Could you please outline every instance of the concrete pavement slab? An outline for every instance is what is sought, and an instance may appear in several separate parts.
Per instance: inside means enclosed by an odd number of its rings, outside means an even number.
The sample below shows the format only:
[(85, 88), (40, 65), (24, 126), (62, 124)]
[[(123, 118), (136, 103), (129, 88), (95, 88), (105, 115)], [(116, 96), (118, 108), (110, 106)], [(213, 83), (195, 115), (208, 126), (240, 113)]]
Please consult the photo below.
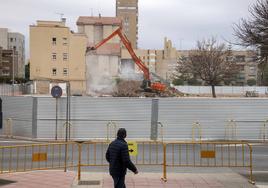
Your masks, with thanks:
[(12, 181), (12, 182), (1, 186), (1, 187), (6, 188), (50, 188), (54, 187), (61, 188), (70, 188), (70, 186), (74, 180), (75, 176), (75, 172), (64, 172), (61, 170), (47, 170), (43, 171), (40, 171), (22, 172), (3, 174), (0, 175), (0, 182), (3, 181)]
[[(162, 174), (160, 173), (139, 173), (137, 176), (131, 173), (127, 174), (126, 179), (126, 184), (127, 188), (241, 188), (256, 188), (256, 186), (250, 184), (247, 179), (233, 172), (229, 172), (225, 173), (221, 172), (222, 173), (169, 173), (167, 178), (169, 179), (166, 183), (161, 180)], [(81, 179), (83, 181), (89, 181), (96, 180), (100, 181), (100, 185), (93, 187), (96, 188), (109, 188), (113, 187), (113, 182), (111, 178), (108, 173), (83, 173)], [(91, 186), (78, 186), (77, 177), (73, 183), (72, 188), (94, 188)]]
[[(228, 171), (218, 171), (215, 169), (214, 173), (205, 172), (199, 173), (194, 172), (188, 173), (168, 173), (167, 182), (163, 182), (161, 179), (162, 175), (161, 173), (140, 173), (137, 175), (131, 174), (133, 173), (128, 173), (126, 177), (126, 182), (127, 188), (241, 188), (256, 188), (256, 186), (249, 184), (247, 179), (234, 172)], [(75, 172), (70, 171), (66, 173), (60, 170), (49, 170), (45, 171), (37, 171), (16, 173), (6, 174), (1, 174), (0, 179), (5, 180), (10, 183), (0, 185), (0, 186), (4, 188), (49, 188), (53, 187), (62, 188), (113, 188), (113, 181), (108, 173), (98, 173), (94, 172), (90, 173), (86, 172), (82, 172), (81, 180), (87, 182), (98, 181), (100, 185), (78, 185), (77, 177)], [(266, 188), (261, 186), (260, 186), (260, 188)]]

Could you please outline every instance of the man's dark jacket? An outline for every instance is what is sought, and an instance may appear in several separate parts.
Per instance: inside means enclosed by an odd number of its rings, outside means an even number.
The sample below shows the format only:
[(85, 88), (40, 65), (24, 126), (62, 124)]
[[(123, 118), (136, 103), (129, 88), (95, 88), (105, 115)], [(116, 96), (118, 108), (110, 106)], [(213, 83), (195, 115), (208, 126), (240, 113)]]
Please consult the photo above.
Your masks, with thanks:
[(107, 150), (106, 155), (106, 159), (109, 163), (109, 169), (110, 175), (115, 176), (125, 176), (126, 174), (127, 168), (135, 173), (137, 170), (134, 164), (131, 162), (128, 150), (128, 146), (126, 141), (125, 140), (121, 138), (117, 138), (111, 143), (110, 144)]

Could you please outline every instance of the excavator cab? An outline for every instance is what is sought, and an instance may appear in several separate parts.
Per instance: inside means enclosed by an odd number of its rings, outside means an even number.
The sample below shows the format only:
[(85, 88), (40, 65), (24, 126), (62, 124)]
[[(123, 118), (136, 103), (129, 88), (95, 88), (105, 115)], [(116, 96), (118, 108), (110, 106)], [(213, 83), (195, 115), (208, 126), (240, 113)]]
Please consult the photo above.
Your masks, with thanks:
[(166, 86), (160, 82), (153, 82), (152, 84), (150, 80), (148, 80), (144, 79), (141, 86), (142, 89), (147, 92), (162, 92), (166, 90)]
[(147, 92), (151, 92), (152, 91), (151, 86), (151, 81), (149, 80), (144, 79), (141, 86), (142, 89)]

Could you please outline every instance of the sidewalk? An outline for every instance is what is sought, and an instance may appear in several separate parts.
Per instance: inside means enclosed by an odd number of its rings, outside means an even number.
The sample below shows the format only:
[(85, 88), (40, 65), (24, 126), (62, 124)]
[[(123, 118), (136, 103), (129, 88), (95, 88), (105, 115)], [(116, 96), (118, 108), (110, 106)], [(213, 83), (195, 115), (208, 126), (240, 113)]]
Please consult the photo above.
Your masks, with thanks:
[[(173, 173), (168, 175), (168, 181), (164, 183), (161, 179), (161, 173), (141, 173), (137, 175), (132, 175), (134, 174), (129, 173), (126, 178), (126, 184), (127, 188), (241, 188), (255, 188), (256, 186), (249, 184), (247, 179), (235, 173), (184, 173)], [(74, 182), (72, 188), (113, 188), (113, 183), (112, 178), (106, 173), (83, 173), (81, 180), (86, 181), (94, 180), (100, 181), (100, 185), (96, 186), (90, 185), (91, 186), (81, 185), (77, 185), (77, 178)]]
[(63, 170), (46, 170), (44, 171), (40, 171), (22, 172), (6, 174), (0, 174), (0, 187), (3, 188), (70, 188), (71, 185), (75, 178), (76, 174), (75, 172), (63, 172)]
[[(166, 182), (161, 181), (162, 173), (141, 173), (137, 175), (133, 175), (132, 173), (128, 173), (126, 178), (126, 182), (127, 188), (241, 188), (255, 188), (256, 186), (249, 184), (247, 179), (233, 172), (217, 172), (215, 169), (215, 173), (168, 173), (168, 181)], [(52, 171), (39, 171), (27, 172), (8, 174), (0, 174), (0, 187), (7, 188), (54, 188), (52, 187), (62, 188), (113, 188), (113, 183), (112, 178), (106, 173), (89, 173), (83, 172), (81, 177), (82, 183), (96, 183), (100, 185), (78, 185), (76, 174), (75, 172), (68, 172), (64, 173), (63, 171), (50, 170)], [(10, 184), (3, 185), (4, 182), (9, 183), (6, 181), (12, 181)]]

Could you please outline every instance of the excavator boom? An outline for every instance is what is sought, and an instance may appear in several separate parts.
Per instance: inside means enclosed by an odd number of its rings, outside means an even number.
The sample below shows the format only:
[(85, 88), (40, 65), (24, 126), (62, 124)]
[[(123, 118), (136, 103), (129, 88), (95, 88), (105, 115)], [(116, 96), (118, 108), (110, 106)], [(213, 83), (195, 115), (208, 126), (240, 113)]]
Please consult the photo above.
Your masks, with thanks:
[(122, 32), (122, 28), (120, 26), (118, 29), (113, 32), (113, 33), (93, 47), (89, 47), (89, 50), (96, 50), (111, 39), (117, 35), (118, 35), (121, 40), (131, 56), (137, 66), (142, 70), (144, 75), (144, 79), (142, 87), (146, 90), (150, 90), (163, 91), (165, 90), (165, 85), (160, 83), (153, 83), (151, 84), (150, 74), (149, 70), (142, 62), (137, 56), (134, 51), (129, 40), (127, 38)]

